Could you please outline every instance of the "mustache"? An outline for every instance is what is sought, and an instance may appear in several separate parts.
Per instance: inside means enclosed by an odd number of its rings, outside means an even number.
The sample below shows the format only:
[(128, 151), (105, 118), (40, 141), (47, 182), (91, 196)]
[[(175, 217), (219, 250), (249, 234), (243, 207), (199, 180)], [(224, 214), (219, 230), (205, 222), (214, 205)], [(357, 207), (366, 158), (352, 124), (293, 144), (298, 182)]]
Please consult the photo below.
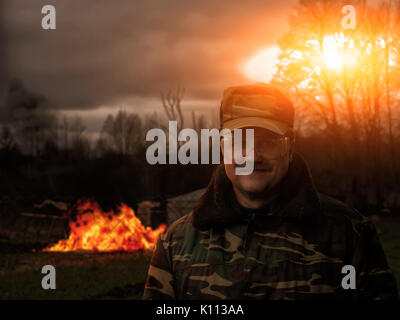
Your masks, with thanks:
[[(253, 166), (254, 170), (258, 170), (262, 171), (271, 172), (273, 170), (273, 166), (269, 163), (264, 161), (255, 161)], [(237, 164), (234, 166), (239, 167), (243, 167), (246, 165), (244, 164), (240, 164), (242, 165)]]
[(255, 164), (254, 166), (254, 170), (260, 170), (269, 172), (272, 171), (273, 168), (271, 168), (273, 167), (267, 164), (258, 164), (260, 165)]

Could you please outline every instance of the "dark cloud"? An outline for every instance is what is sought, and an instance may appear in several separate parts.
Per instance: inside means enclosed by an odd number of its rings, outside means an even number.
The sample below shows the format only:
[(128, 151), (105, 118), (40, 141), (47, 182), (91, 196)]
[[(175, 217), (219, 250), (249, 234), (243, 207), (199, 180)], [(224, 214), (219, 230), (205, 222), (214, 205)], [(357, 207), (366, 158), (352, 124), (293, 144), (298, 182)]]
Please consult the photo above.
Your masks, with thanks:
[[(9, 81), (5, 94), (4, 101), (0, 106), (0, 125), (13, 125), (18, 126), (18, 123), (22, 121), (27, 122), (32, 122), (34, 118), (47, 119), (52, 112), (48, 105), (46, 97), (40, 94), (35, 93), (26, 88), (23, 82), (19, 79), (13, 79)], [(47, 122), (47, 120), (39, 120), (42, 122)]]
[[(33, 90), (45, 94), (55, 107), (67, 109), (80, 109), (97, 107), (104, 104), (110, 104), (126, 96), (157, 96), (162, 91), (180, 84), (185, 87), (189, 97), (196, 99), (210, 99), (219, 97), (222, 88), (231, 84), (246, 81), (238, 69), (239, 62), (259, 49), (277, 41), (286, 27), (288, 12), (293, 0), (280, 1), (252, 0), (243, 1), (227, 0), (154, 0), (138, 1), (126, 0), (112, 1), (106, 0), (54, 1), (2, 0), (2, 25), (5, 32), (4, 51), (8, 72), (7, 77), (19, 77)], [(57, 31), (46, 31), (41, 29), (41, 7), (46, 4), (54, 4), (57, 11)]]
[(25, 118), (29, 120), (30, 115), (39, 111), (42, 112), (45, 108), (46, 102), (46, 98), (42, 95), (37, 94), (30, 91), (26, 89), (22, 81), (18, 79), (11, 79), (7, 85), (6, 90), (4, 94), (4, 98), (0, 106), (0, 125), (6, 125), (15, 122), (22, 118)]
[(17, 79), (14, 79), (9, 82), (5, 104), (7, 108), (12, 109), (22, 109), (28, 111), (32, 111), (37, 109), (46, 102), (46, 99), (42, 96), (31, 92), (27, 90), (21, 80)]

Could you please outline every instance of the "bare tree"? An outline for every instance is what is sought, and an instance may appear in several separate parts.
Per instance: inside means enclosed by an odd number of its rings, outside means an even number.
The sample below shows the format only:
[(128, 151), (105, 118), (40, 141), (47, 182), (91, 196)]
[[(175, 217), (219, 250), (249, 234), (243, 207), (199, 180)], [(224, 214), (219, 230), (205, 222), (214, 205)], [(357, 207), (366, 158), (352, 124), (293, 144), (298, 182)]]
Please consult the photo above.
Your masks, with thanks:
[(104, 122), (102, 130), (102, 135), (103, 143), (108, 143), (111, 149), (115, 150), (119, 154), (123, 155), (132, 154), (143, 144), (143, 127), (141, 119), (137, 114), (129, 114), (124, 110), (120, 109), (116, 116), (109, 115)]
[(166, 94), (162, 93), (161, 98), (163, 107), (169, 121), (177, 121), (178, 131), (182, 130), (184, 123), (184, 119), (181, 107), (181, 103), (185, 90), (178, 86), (175, 91), (169, 90)]
[(64, 150), (67, 150), (69, 147), (69, 142), (70, 136), (69, 138), (70, 132), (70, 124), (68, 119), (66, 115), (64, 115), (62, 119), (62, 121), (60, 127), (62, 138), (62, 146)]

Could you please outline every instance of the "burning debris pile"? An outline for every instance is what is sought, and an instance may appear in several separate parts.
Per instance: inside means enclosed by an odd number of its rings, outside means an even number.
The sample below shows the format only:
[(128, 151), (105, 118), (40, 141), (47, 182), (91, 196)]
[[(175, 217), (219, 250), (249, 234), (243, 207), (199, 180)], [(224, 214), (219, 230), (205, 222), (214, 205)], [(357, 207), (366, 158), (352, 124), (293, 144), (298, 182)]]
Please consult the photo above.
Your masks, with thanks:
[(118, 212), (104, 212), (96, 202), (84, 199), (77, 202), (76, 206), (76, 217), (72, 217), (71, 211), (67, 213), (70, 218), (70, 234), (68, 239), (62, 240), (50, 247), (43, 250), (46, 251), (59, 251), (63, 252), (68, 251), (84, 250), (93, 251), (134, 251), (142, 249), (149, 249), (153, 248), (160, 233), (164, 232), (166, 225), (161, 225), (155, 230), (144, 226), (131, 208), (123, 204), (120, 205)]

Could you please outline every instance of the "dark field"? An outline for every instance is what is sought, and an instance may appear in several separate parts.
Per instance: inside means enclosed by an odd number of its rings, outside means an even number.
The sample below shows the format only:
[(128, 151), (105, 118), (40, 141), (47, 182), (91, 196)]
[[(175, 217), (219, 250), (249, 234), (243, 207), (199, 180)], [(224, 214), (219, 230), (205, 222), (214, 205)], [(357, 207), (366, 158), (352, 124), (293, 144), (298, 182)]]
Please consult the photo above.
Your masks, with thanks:
[[(132, 253), (99, 253), (83, 252), (61, 253), (34, 252), (30, 253), (12, 253), (0, 255), (0, 299), (140, 299), (142, 295), (144, 284), (151, 255), (151, 250)], [(390, 266), (396, 277), (400, 289), (400, 221), (391, 219), (375, 222)], [(41, 285), (41, 267), (47, 264), (55, 265), (57, 273), (57, 290), (42, 290)]]
[(397, 282), (397, 288), (400, 295), (400, 220), (389, 219), (376, 224), (377, 230), (379, 235), (390, 267), (396, 278)]
[[(82, 252), (60, 253), (40, 252), (4, 254), (0, 256), (1, 269), (0, 274), (0, 299), (140, 299), (142, 295), (144, 284), (151, 255), (151, 251), (130, 253), (100, 253)], [(56, 270), (56, 290), (42, 290), (41, 283), (42, 276), (41, 271), (42, 266), (48, 264), (55, 266)]]

